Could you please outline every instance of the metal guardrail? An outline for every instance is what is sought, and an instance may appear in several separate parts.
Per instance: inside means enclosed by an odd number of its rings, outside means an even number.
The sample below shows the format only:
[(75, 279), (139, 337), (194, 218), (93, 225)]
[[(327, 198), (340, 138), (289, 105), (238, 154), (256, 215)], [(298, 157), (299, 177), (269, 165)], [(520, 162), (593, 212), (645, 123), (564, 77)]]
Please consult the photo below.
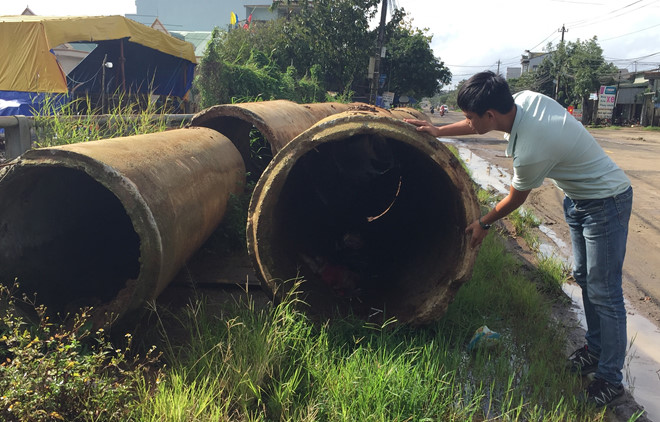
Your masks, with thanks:
[[(32, 129), (38, 125), (33, 116), (27, 116), (17, 115), (15, 116), (0, 116), (0, 129), (5, 128), (5, 159), (10, 160), (15, 158), (32, 148)], [(193, 114), (167, 114), (163, 115), (157, 115), (150, 118), (153, 121), (165, 120), (167, 127), (179, 127), (188, 122), (192, 119)], [(101, 125), (111, 123), (115, 120), (127, 121), (143, 119), (143, 116), (136, 115), (126, 116), (104, 115), (92, 116), (90, 119)], [(60, 119), (65, 120), (69, 119), (77, 121), (86, 120), (89, 116), (73, 116), (69, 117), (57, 117)]]
[(16, 158), (31, 147), (31, 135), (30, 130), (34, 123), (33, 119), (25, 116), (0, 116), (0, 128), (5, 128), (5, 155), (7, 159), (11, 159)]

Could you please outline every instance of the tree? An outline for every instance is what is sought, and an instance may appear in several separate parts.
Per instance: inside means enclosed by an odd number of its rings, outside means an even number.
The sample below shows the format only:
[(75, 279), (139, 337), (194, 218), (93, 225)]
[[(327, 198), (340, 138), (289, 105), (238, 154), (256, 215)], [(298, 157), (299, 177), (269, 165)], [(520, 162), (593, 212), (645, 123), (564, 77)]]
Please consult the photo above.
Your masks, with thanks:
[[(273, 4), (287, 7), (288, 12), (285, 17), (269, 23), (253, 23), (247, 31), (241, 28), (227, 32), (215, 31), (207, 52), (200, 64), (195, 85), (202, 96), (202, 107), (239, 98), (286, 98), (298, 101), (303, 97), (312, 102), (324, 98), (326, 89), (343, 93), (364, 92), (368, 89), (367, 74), (369, 59), (374, 53), (377, 36), (376, 30), (370, 30), (369, 24), (378, 11), (380, 0), (311, 0), (307, 1), (281, 0)], [(389, 87), (401, 93), (419, 97), (433, 95), (440, 86), (449, 82), (452, 75), (441, 61), (433, 56), (430, 46), (431, 36), (405, 22), (405, 11), (397, 10), (387, 27), (387, 44), (388, 48), (387, 69)]]
[(430, 97), (437, 93), (442, 86), (451, 83), (451, 73), (438, 58), (434, 56), (430, 44), (432, 40), (432, 36), (425, 35), (428, 30), (422, 30), (412, 27), (411, 23), (405, 19), (406, 15), (404, 9), (398, 9), (386, 29), (386, 42), (387, 55), (381, 66), (387, 76), (387, 90), (419, 98), (424, 97)]
[(286, 66), (283, 71), (273, 60), (273, 45), (281, 37), (280, 22), (272, 22), (261, 25), (256, 25), (249, 30), (238, 29), (227, 32), (214, 30), (211, 41), (200, 64), (195, 81), (195, 86), (201, 97), (200, 105), (205, 108), (213, 105), (261, 99), (286, 99), (302, 102), (319, 102), (325, 100), (325, 90), (318, 80), (318, 73), (315, 68), (310, 69), (310, 73), (299, 76), (294, 66)]
[(276, 61), (282, 67), (293, 63), (297, 68), (306, 70), (315, 65), (320, 66), (320, 71), (323, 76), (322, 82), (329, 90), (344, 91), (356, 83), (363, 83), (367, 71), (369, 56), (373, 49), (375, 38), (369, 30), (369, 23), (377, 11), (378, 0), (312, 0), (302, 3), (300, 12), (291, 16), (284, 24), (282, 42), (276, 46)]
[(555, 76), (552, 75), (548, 66), (544, 66), (543, 63), (533, 72), (525, 72), (518, 78), (513, 78), (508, 81), (512, 94), (524, 90), (529, 90), (542, 93), (553, 98), (555, 95)]
[(577, 106), (581, 104), (583, 109), (583, 123), (589, 123), (591, 119), (592, 104), (589, 100), (589, 94), (598, 90), (601, 84), (610, 82), (613, 75), (617, 73), (617, 67), (604, 61), (602, 49), (598, 44), (596, 35), (592, 39), (585, 41), (576, 40), (576, 42), (560, 43), (550, 58), (543, 63), (552, 74), (559, 75), (559, 85), (557, 99), (564, 106), (572, 105)]
[[(610, 63), (606, 63), (603, 57), (602, 50), (595, 36), (588, 41), (562, 42), (555, 47), (551, 44), (547, 44), (546, 51), (553, 51), (534, 72), (524, 74), (519, 78), (509, 81), (513, 93), (525, 89), (533, 90), (555, 98), (564, 106), (572, 105), (577, 106), (583, 104), (583, 122), (590, 122), (591, 104), (588, 99), (590, 93), (596, 92), (601, 84), (611, 82), (613, 77), (617, 72), (617, 67)], [(557, 79), (560, 83), (557, 89)]]

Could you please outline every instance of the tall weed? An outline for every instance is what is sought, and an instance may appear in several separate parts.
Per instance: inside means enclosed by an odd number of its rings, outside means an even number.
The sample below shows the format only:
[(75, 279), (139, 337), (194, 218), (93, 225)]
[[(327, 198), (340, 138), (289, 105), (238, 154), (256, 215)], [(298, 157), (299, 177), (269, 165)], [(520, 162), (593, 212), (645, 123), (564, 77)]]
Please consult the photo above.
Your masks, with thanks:
[(143, 134), (163, 131), (168, 129), (167, 114), (170, 109), (167, 98), (162, 105), (153, 96), (147, 95), (139, 98), (131, 97), (119, 91), (114, 97), (113, 104), (106, 114), (102, 114), (102, 110), (93, 106), (90, 97), (80, 97), (60, 104), (47, 97), (45, 102), (39, 111), (35, 111), (35, 125), (38, 139), (36, 143), (36, 147), (45, 147), (77, 143), (110, 138)]

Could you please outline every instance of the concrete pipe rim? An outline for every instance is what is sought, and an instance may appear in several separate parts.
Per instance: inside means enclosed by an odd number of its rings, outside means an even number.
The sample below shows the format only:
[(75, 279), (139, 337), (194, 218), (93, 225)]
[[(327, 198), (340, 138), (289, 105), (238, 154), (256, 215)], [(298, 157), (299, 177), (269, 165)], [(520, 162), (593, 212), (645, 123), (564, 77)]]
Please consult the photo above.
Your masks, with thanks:
[[(382, 137), (408, 153), (421, 156), (412, 158), (412, 162), (418, 160), (434, 172), (442, 170), (445, 179), (451, 181), (450, 191), (458, 203), (456, 223), (464, 226), (459, 229), (462, 234), (466, 223), (478, 217), (479, 209), (471, 179), (456, 157), (436, 139), (428, 135), (415, 131), (413, 126), (393, 118), (374, 115), (370, 113), (349, 111), (326, 118), (290, 142), (267, 167), (255, 188), (249, 208), (247, 229), (248, 251), (264, 288), (273, 295), (286, 282), (277, 271), (272, 272), (273, 262), (271, 252), (281, 246), (269, 244), (272, 234), (263, 235), (263, 227), (271, 227), (278, 216), (262, 212), (266, 209), (278, 210), (275, 205), (285, 188), (288, 178), (302, 157), (326, 144), (348, 138), (375, 135)], [(469, 249), (466, 238), (453, 227), (453, 235), (460, 244), (460, 261), (450, 279), (442, 288), (451, 294), (470, 277), (477, 251)], [(421, 304), (418, 308), (400, 312), (400, 320), (414, 324), (424, 324), (436, 319), (446, 308), (448, 301), (435, 303), (431, 300)], [(434, 200), (437, 205), (441, 205), (441, 201), (437, 194)]]
[[(117, 201), (128, 219), (121, 224), (131, 225), (124, 230), (134, 232), (138, 241), (134, 265), (137, 265), (137, 277), (126, 280), (125, 285), (113, 287), (113, 293), (108, 299), (94, 305), (93, 317), (96, 325), (102, 325), (138, 308), (142, 302), (142, 297), (156, 286), (160, 273), (162, 260), (158, 251), (162, 251), (161, 238), (153, 214), (134, 183), (112, 167), (83, 154), (68, 150), (64, 147), (50, 147), (27, 151), (8, 168), (3, 169), (5, 173), (2, 181), (4, 189), (12, 189), (10, 182), (19, 183), (16, 179), (22, 175), (37, 172), (46, 172), (54, 176), (70, 172), (72, 178), (86, 184), (90, 183), (110, 201)], [(147, 224), (133, 224), (137, 218)], [(64, 205), (57, 205), (63, 208), (59, 213), (65, 215)], [(86, 207), (91, 205), (80, 203), (81, 207)], [(34, 173), (39, 180), (45, 180)], [(147, 249), (152, 251), (148, 254), (144, 253)], [(151, 256), (150, 260), (144, 259)], [(87, 235), (81, 234), (81, 238)]]

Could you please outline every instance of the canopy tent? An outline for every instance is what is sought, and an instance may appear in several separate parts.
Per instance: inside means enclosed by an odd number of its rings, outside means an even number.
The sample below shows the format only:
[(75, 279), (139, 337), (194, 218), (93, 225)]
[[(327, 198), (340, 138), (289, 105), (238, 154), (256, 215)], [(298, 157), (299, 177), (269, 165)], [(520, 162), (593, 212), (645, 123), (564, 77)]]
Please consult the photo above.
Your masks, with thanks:
[[(18, 97), (34, 98), (34, 93), (67, 93), (73, 90), (89, 92), (113, 92), (117, 89), (127, 92), (153, 93), (163, 95), (184, 96), (191, 86), (196, 62), (193, 45), (121, 16), (75, 17), (3, 16), (0, 20), (0, 65), (0, 100), (9, 99), (16, 103)], [(98, 45), (67, 77), (62, 70), (53, 51), (53, 47), (70, 42), (92, 42)], [(103, 64), (112, 63), (112, 67)]]

